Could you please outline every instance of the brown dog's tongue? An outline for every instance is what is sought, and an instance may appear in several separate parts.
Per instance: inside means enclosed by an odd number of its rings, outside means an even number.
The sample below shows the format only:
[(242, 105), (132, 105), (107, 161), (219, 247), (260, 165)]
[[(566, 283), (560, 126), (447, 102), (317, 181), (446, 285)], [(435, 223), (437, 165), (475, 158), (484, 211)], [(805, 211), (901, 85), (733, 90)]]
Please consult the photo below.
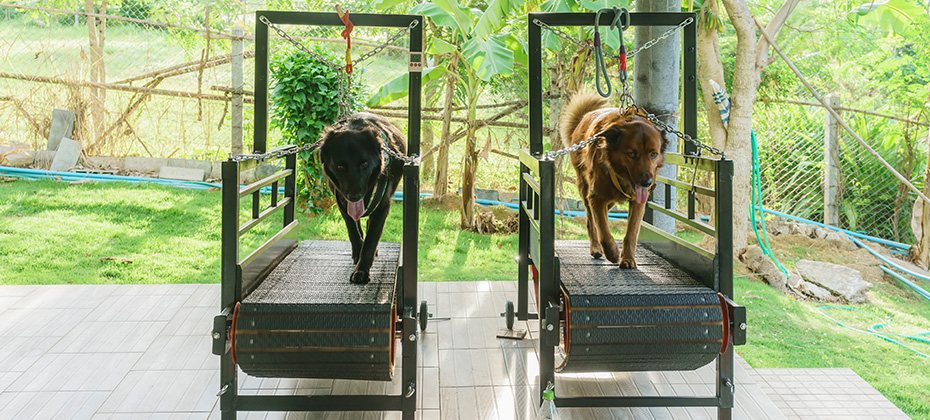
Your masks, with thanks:
[(365, 211), (365, 205), (363, 199), (355, 202), (347, 202), (347, 211), (350, 216), (356, 221), (357, 221), (361, 218)]
[(648, 199), (649, 193), (649, 189), (645, 187), (637, 186), (635, 188), (635, 194), (637, 202), (641, 204), (645, 203)]

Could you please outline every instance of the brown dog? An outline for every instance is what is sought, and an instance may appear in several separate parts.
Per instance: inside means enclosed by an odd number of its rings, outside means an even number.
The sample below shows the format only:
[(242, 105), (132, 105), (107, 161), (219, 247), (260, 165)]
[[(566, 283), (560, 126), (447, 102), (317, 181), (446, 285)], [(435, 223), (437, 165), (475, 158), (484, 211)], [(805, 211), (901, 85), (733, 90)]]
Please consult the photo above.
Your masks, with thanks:
[[(649, 193), (654, 189), (657, 170), (664, 165), (664, 153), (668, 143), (663, 132), (645, 118), (630, 111), (622, 114), (617, 108), (607, 108), (609, 102), (594, 92), (579, 92), (574, 95), (561, 115), (560, 130), (563, 145), (567, 147), (593, 137), (599, 138), (594, 143), (569, 155), (577, 174), (577, 185), (585, 207), (591, 255), (595, 258), (605, 257), (622, 268), (636, 268), (634, 253)], [(628, 223), (621, 253), (609, 230), (607, 214), (611, 205), (625, 201), (629, 202)]]

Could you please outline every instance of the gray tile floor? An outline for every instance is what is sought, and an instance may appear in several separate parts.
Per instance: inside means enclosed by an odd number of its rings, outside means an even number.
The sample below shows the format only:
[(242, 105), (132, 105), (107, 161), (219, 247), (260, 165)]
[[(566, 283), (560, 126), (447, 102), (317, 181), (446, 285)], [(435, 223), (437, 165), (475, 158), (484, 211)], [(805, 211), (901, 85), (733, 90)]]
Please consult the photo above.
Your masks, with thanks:
[[(0, 419), (218, 419), (218, 358), (210, 353), (209, 333), (218, 305), (219, 285), (0, 286)], [(421, 283), (420, 297), (427, 300), (435, 317), (419, 341), (419, 419), (532, 419), (535, 415), (536, 376), (539, 370), (532, 334), (524, 341), (499, 340), (494, 336), (503, 323), (499, 316), (506, 300), (515, 298), (515, 282)], [(858, 418), (907, 419), (905, 415), (849, 369), (753, 369), (737, 357), (736, 419), (821, 419)], [(710, 395), (714, 370), (709, 366), (693, 371), (571, 375), (560, 375), (557, 380), (561, 395)], [(240, 392), (258, 394), (360, 394), (398, 392), (401, 384), (342, 380), (261, 379), (242, 375)], [(567, 419), (715, 419), (711, 409), (643, 408), (635, 409), (561, 409)], [(242, 413), (242, 419), (312, 418), (335, 419), (400, 419), (399, 413)]]

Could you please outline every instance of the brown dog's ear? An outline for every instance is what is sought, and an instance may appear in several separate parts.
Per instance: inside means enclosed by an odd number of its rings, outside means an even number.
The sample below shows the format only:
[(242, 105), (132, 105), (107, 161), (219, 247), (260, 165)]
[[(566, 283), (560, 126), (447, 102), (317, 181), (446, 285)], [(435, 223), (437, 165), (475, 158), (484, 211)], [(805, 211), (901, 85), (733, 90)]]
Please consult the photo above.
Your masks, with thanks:
[(595, 135), (595, 137), (599, 137), (604, 138), (604, 142), (600, 143), (598, 147), (610, 150), (614, 150), (618, 147), (619, 140), (623, 135), (623, 127), (619, 125), (611, 125)]

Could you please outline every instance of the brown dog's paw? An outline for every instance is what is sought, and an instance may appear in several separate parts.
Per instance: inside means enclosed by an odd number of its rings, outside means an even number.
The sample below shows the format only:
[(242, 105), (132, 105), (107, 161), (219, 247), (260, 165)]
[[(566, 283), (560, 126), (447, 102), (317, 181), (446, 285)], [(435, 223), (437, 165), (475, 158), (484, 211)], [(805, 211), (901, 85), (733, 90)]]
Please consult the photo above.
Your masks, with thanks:
[(591, 241), (590, 246), (590, 254), (593, 258), (598, 259), (600, 259), (603, 255), (603, 251), (599, 243), (595, 242), (596, 241)]
[(618, 247), (615, 242), (611, 241), (606, 243), (605, 243), (603, 247), (605, 256), (609, 261), (613, 263), (617, 263), (620, 259), (620, 252)]
[(368, 271), (354, 271), (350, 277), (350, 281), (355, 284), (364, 285), (370, 283), (370, 277)]
[(624, 269), (632, 269), (637, 267), (637, 265), (635, 259), (629, 258), (622, 258), (619, 264), (619, 268)]

